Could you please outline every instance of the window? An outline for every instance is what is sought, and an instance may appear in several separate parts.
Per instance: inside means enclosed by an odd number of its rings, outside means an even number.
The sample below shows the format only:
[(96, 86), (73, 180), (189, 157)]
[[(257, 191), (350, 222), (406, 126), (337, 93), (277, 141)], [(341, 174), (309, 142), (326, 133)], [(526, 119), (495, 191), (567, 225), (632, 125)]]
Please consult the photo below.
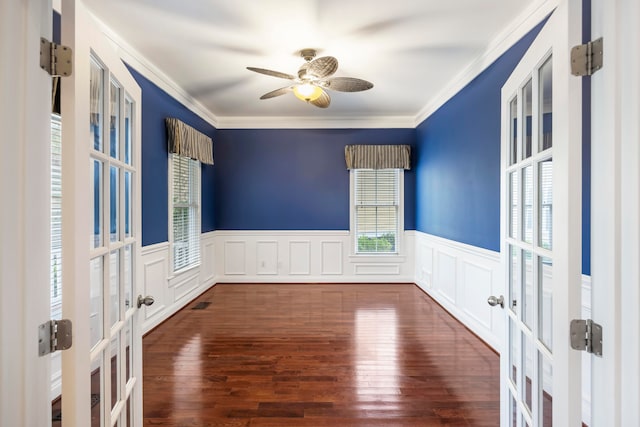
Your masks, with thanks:
[(175, 154), (171, 154), (172, 204), (171, 230), (172, 238), (173, 270), (175, 271), (200, 264), (200, 259), (200, 162)]
[(401, 223), (401, 188), (403, 175), (399, 169), (352, 169), (352, 194), (353, 198), (352, 227), (355, 232), (355, 249), (356, 254), (377, 253), (398, 253), (398, 236)]
[(62, 148), (61, 143), (61, 134), (62, 130), (61, 117), (57, 114), (51, 114), (51, 190), (50, 235), (51, 242), (50, 255), (50, 283), (51, 305), (51, 315), (52, 319), (61, 319), (62, 293), (62, 185), (61, 152)]

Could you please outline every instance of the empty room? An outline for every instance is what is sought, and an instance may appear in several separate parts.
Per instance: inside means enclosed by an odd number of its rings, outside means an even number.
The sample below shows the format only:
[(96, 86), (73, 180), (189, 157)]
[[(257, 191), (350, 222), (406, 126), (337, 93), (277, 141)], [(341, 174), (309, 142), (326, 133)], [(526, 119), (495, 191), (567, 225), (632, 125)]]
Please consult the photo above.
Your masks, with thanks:
[(640, 136), (640, 58), (626, 53), (640, 51), (640, 3), (629, 0), (401, 0), (397, 2), (352, 0), (184, 0), (4, 0), (0, 6), (2, 125), (6, 135), (0, 169), (0, 196), (4, 202), (0, 224), (0, 427), (226, 426), (230, 427), (585, 426), (640, 425)]

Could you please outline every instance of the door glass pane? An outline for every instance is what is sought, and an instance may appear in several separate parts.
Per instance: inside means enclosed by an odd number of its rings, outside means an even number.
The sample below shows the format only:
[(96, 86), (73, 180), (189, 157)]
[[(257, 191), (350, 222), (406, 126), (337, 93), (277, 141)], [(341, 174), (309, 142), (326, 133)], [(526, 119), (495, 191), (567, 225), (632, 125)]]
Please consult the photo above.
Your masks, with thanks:
[(90, 248), (97, 248), (103, 246), (102, 220), (103, 216), (102, 203), (102, 195), (103, 183), (102, 174), (103, 166), (101, 161), (93, 159), (91, 161), (91, 173), (93, 177), (93, 185), (91, 186), (91, 191), (90, 200), (92, 204), (93, 220), (92, 234), (90, 237)]
[(126, 322), (125, 331), (125, 341), (126, 345), (125, 349), (126, 371), (125, 376), (127, 384), (132, 377), (133, 355), (133, 347), (132, 349), (133, 340), (132, 331), (133, 321), (131, 318)]
[(542, 119), (540, 122), (540, 139), (542, 147), (542, 151), (552, 147), (552, 59), (550, 57), (539, 70), (540, 100), (540, 104), (542, 112)]
[(528, 243), (532, 243), (533, 231), (533, 169), (531, 165), (523, 169), (523, 240)]
[(118, 198), (119, 190), (119, 168), (112, 166), (110, 168), (110, 232), (110, 241), (114, 242), (119, 240), (119, 196)]
[(552, 261), (551, 258), (541, 257), (538, 262), (538, 269), (539, 311), (539, 339), (550, 351), (552, 347), (552, 327), (553, 323), (552, 314), (553, 288)]
[(132, 148), (131, 143), (132, 139), (132, 130), (133, 108), (133, 102), (126, 96), (125, 103), (125, 121), (124, 126), (125, 130), (124, 139), (124, 162), (127, 164), (131, 164), (132, 160)]
[(120, 268), (120, 257), (119, 250), (110, 252), (110, 268), (109, 272), (110, 276), (110, 325), (113, 326), (116, 322), (120, 320), (119, 300)]
[(553, 369), (551, 363), (541, 354), (539, 355), (540, 365), (540, 382), (542, 385), (541, 408), (542, 406), (541, 415), (542, 421), (541, 425), (544, 427), (552, 427), (552, 420), (553, 407), (552, 396), (553, 396), (552, 389)]
[(125, 307), (125, 311), (132, 307), (133, 290), (132, 292), (133, 286), (132, 249), (132, 245), (129, 245), (124, 248), (124, 291)]
[(111, 113), (109, 127), (110, 156), (117, 159), (119, 158), (120, 146), (119, 148), (120, 140), (120, 104), (121, 90), (114, 81), (111, 81), (110, 88), (110, 109)]
[(534, 310), (534, 292), (533, 265), (532, 252), (528, 251), (523, 251), (522, 260), (522, 273), (524, 289), (522, 298), (523, 302), (523, 321), (531, 330), (533, 326)]
[(130, 395), (127, 399), (126, 410), (126, 424), (127, 426), (131, 426), (132, 413), (131, 404), (131, 397)]
[(509, 359), (511, 364), (510, 375), (511, 379), (517, 390), (518, 380), (518, 362), (519, 358), (518, 343), (518, 338), (519, 336), (517, 327), (513, 319), (509, 316), (509, 325), (511, 346), (510, 347), (510, 355)]
[(552, 158), (539, 163), (539, 186), (540, 190), (539, 195), (539, 221), (538, 225), (539, 233), (539, 246), (545, 249), (552, 250), (552, 235), (553, 193), (553, 163)]
[(90, 335), (90, 342), (92, 349), (103, 337), (103, 306), (102, 295), (104, 270), (103, 259), (101, 256), (90, 261)]
[(510, 103), (510, 160), (509, 164), (511, 165), (516, 163), (518, 160), (518, 150), (517, 129), (518, 129), (517, 102), (518, 100), (516, 96)]
[(104, 405), (102, 396), (103, 375), (102, 363), (102, 356), (100, 356), (91, 363), (91, 387), (90, 385), (91, 393), (91, 397), (90, 401), (91, 407), (91, 427), (99, 427), (103, 426), (101, 412), (104, 411)]
[(509, 276), (510, 278), (510, 290), (509, 299), (507, 302), (507, 306), (517, 315), (519, 311), (519, 305), (521, 285), (520, 286), (521, 279), (520, 268), (520, 250), (510, 245), (511, 261), (509, 266), (510, 270)]
[(120, 398), (120, 383), (119, 385), (120, 377), (119, 373), (120, 371), (119, 346), (119, 341), (118, 336), (120, 335), (116, 333), (113, 338), (111, 342), (110, 349), (110, 361), (111, 383), (111, 392), (110, 396), (111, 400), (111, 404), (110, 408), (113, 409), (117, 403)]
[(103, 152), (103, 141), (102, 122), (103, 112), (104, 80), (104, 72), (100, 65), (92, 58), (90, 64), (90, 143), (94, 150)]
[(522, 336), (523, 354), (522, 363), (525, 383), (524, 386), (524, 402), (530, 414), (532, 409), (532, 396), (535, 384), (533, 384), (534, 364), (536, 361), (536, 351), (530, 339), (523, 332)]
[(519, 174), (517, 171), (510, 173), (510, 192), (509, 190), (510, 198), (510, 206), (511, 212), (510, 217), (511, 221), (509, 225), (509, 233), (510, 237), (514, 238), (518, 238), (519, 211), (518, 207), (519, 199), (519, 187), (518, 178)]
[(523, 89), (523, 99), (524, 117), (525, 115), (524, 124), (524, 131), (523, 133), (524, 137), (523, 158), (527, 158), (531, 157), (532, 153), (532, 112), (533, 108), (532, 101), (532, 80), (529, 80)]
[(124, 218), (125, 238), (128, 238), (132, 236), (131, 224), (132, 218), (131, 189), (132, 191), (132, 173), (128, 171), (125, 171), (124, 178), (124, 205), (125, 210), (124, 212), (125, 216)]

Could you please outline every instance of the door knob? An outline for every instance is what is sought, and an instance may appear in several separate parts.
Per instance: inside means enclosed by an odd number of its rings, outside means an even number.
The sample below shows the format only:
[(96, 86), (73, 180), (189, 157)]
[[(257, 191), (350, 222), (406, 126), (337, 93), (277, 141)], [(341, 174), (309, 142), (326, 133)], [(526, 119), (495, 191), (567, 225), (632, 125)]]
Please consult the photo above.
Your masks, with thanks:
[(487, 303), (491, 306), (493, 306), (500, 305), (503, 309), (504, 307), (504, 298), (501, 294), (499, 297), (491, 296), (487, 299)]
[(148, 296), (144, 297), (141, 295), (139, 295), (137, 301), (137, 307), (139, 308), (143, 305), (147, 306), (151, 306), (154, 302), (154, 298), (152, 296)]

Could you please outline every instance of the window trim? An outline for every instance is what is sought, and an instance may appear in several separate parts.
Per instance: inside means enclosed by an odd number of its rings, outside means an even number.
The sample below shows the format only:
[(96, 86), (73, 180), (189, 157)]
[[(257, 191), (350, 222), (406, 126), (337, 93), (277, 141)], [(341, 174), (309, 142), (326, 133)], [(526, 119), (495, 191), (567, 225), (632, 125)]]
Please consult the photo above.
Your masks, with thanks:
[(367, 257), (382, 260), (383, 258), (396, 260), (401, 257), (404, 257), (404, 209), (404, 169), (398, 169), (398, 211), (396, 243), (396, 251), (381, 253), (369, 252), (365, 253), (357, 251), (357, 244), (355, 202), (355, 171), (359, 169), (350, 169), (349, 174), (350, 184), (349, 182), (350, 228), (349, 232), (351, 245), (349, 258), (355, 258), (362, 259)]
[(174, 210), (173, 196), (174, 192), (173, 184), (174, 162), (174, 157), (186, 157), (173, 153), (169, 153), (168, 162), (168, 230), (169, 256), (169, 260), (171, 272), (171, 278), (183, 273), (199, 268), (202, 263), (202, 250), (201, 246), (202, 224), (201, 210), (202, 208), (202, 183), (201, 162), (194, 160), (198, 163), (199, 169), (199, 173), (197, 173), (198, 197), (196, 209), (196, 214), (200, 219), (198, 223), (199, 230), (198, 237), (199, 254), (198, 261), (188, 265), (179, 269), (175, 269), (174, 250), (173, 209)]

